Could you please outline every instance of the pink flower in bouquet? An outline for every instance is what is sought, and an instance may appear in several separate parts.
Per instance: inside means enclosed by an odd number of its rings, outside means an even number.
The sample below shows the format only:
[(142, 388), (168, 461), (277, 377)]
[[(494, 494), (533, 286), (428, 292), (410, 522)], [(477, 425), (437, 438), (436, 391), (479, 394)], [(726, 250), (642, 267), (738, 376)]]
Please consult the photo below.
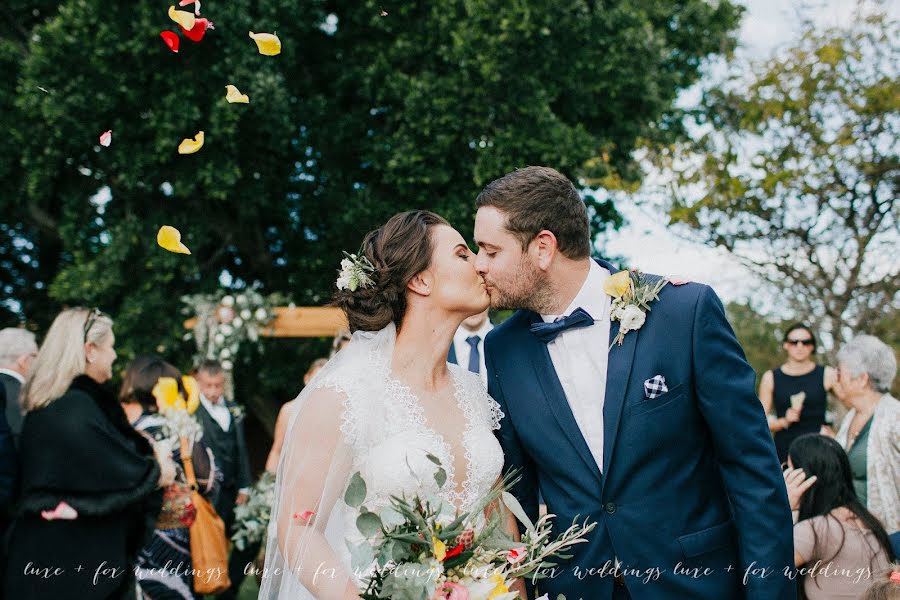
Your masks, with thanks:
[(432, 600), (468, 600), (469, 596), (468, 589), (465, 587), (459, 584), (451, 582), (444, 582), (437, 590)]
[(525, 547), (521, 547), (509, 551), (507, 555), (507, 561), (511, 564), (516, 564), (522, 561), (527, 556), (527, 552)]

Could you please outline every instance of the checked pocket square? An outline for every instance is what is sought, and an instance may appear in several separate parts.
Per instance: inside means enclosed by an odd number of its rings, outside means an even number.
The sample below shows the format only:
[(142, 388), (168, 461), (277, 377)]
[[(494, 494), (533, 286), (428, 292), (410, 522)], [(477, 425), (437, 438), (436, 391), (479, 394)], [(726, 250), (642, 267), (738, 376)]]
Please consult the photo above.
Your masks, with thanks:
[(668, 392), (668, 388), (665, 381), (665, 377), (661, 375), (657, 375), (644, 382), (645, 397), (648, 399), (654, 399)]

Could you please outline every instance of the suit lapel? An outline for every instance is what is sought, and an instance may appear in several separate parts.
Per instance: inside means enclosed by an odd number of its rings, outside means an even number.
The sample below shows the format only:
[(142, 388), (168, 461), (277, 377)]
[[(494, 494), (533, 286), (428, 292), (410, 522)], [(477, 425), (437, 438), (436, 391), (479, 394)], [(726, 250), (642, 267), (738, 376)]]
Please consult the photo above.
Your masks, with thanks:
[[(559, 425), (588, 469), (600, 480), (600, 471), (575, 419), (554, 367), (546, 344), (527, 331), (525, 335), (526, 343), (530, 345), (529, 354), (539, 382), (543, 392), (542, 396), (545, 400)], [(533, 314), (531, 323), (541, 319), (539, 315)]]
[[(624, 337), (621, 346), (617, 345), (611, 346), (608, 353), (607, 366), (607, 376), (603, 412), (604, 428), (603, 473), (607, 473), (610, 464), (618, 430), (636, 348), (637, 340), (640, 330), (628, 332)], [(620, 329), (619, 321), (611, 321), (609, 341), (612, 344)]]

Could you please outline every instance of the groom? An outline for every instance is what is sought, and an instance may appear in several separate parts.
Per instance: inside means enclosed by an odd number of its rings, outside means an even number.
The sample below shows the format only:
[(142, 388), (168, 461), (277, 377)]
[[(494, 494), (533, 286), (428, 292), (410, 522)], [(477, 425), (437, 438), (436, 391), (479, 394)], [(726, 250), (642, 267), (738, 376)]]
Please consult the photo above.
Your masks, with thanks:
[(785, 576), (785, 568), (793, 565), (792, 521), (785, 487), (762, 407), (754, 393), (755, 377), (729, 325), (719, 298), (705, 284), (665, 285), (639, 329), (640, 317), (629, 316), (634, 328), (612, 347), (621, 323), (610, 317), (611, 297), (603, 286), (616, 270), (610, 263), (592, 260), (587, 210), (570, 180), (547, 167), (527, 167), (490, 183), (479, 195), (474, 237), (479, 249), (475, 265), (484, 278), (494, 307), (521, 309), (487, 336), (485, 351), (490, 393), (506, 414), (498, 433), (508, 468), (520, 469), (522, 477), (514, 492), (531, 518), (537, 518), (539, 490), (550, 513), (557, 514), (556, 532), (580, 518), (598, 522), (589, 542), (575, 547), (572, 558), (545, 572), (537, 583), (540, 593), (564, 594), (568, 600), (652, 599), (794, 599), (796, 583)]

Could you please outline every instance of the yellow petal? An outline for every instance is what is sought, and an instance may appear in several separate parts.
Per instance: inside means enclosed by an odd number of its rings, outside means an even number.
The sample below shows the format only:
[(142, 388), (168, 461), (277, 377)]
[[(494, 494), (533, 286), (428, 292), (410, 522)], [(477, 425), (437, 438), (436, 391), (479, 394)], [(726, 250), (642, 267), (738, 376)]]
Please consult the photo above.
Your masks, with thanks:
[(271, 56), (279, 55), (281, 51), (281, 43), (279, 38), (274, 34), (249, 32), (249, 36), (256, 42), (260, 54)]
[(433, 546), (433, 553), (435, 558), (439, 561), (443, 561), (446, 556), (446, 546), (444, 542), (435, 537), (432, 538)]
[(199, 388), (195, 379), (190, 376), (182, 376), (182, 382), (183, 386), (186, 391), (188, 396), (187, 403), (187, 410), (189, 414), (193, 414), (198, 408), (200, 403), (199, 394)]
[(171, 252), (191, 255), (190, 251), (181, 241), (181, 235), (179, 231), (173, 227), (167, 225), (161, 227), (157, 236), (157, 242), (159, 246)]
[(508, 589), (502, 576), (498, 575), (491, 576), (491, 582), (495, 584), (496, 586), (486, 600), (491, 600), (503, 594), (509, 593), (509, 589)]
[(178, 24), (185, 29), (190, 30), (194, 27), (196, 20), (194, 13), (178, 10), (173, 6), (169, 6), (168, 15), (170, 19)]
[(631, 281), (629, 272), (626, 269), (608, 277), (605, 281), (603, 287), (604, 291), (610, 296), (614, 298), (621, 298), (629, 289)]
[(151, 393), (157, 401), (158, 405), (161, 410), (168, 408), (174, 408), (179, 398), (177, 381), (173, 378), (169, 377), (160, 377), (157, 381)]
[(178, 154), (191, 154), (200, 150), (204, 143), (204, 131), (199, 131), (193, 139), (187, 138), (183, 139), (178, 148)]
[(226, 86), (227, 93), (226, 96), (226, 100), (230, 103), (249, 103), (249, 99), (248, 95), (241, 93), (236, 86), (230, 84)]

